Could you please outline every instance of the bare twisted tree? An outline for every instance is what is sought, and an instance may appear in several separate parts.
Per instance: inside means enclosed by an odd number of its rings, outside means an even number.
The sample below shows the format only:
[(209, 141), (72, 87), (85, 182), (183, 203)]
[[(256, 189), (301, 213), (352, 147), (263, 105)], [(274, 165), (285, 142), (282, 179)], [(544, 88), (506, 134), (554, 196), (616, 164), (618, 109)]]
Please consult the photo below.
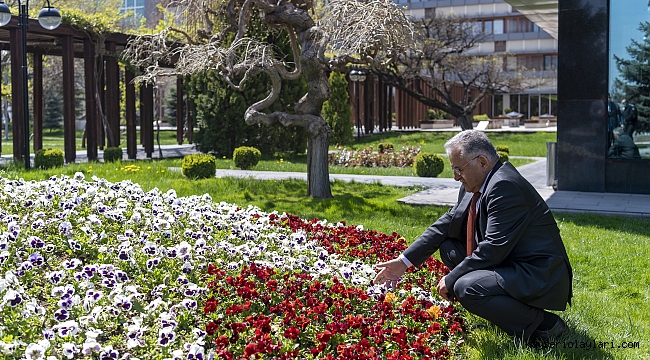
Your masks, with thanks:
[(519, 68), (514, 71), (506, 69), (504, 60), (509, 55), (505, 53), (480, 56), (473, 54), (472, 50), (485, 40), (485, 34), (481, 31), (477, 30), (473, 21), (467, 18), (454, 16), (438, 15), (417, 20), (415, 24), (417, 30), (414, 43), (415, 45), (394, 61), (385, 65), (373, 66), (372, 70), (385, 82), (405, 92), (425, 105), (445, 111), (456, 118), (463, 130), (472, 128), (472, 112), (485, 97), (494, 93), (521, 91), (546, 84), (549, 80), (549, 74), (542, 72)]
[[(350, 64), (379, 64), (386, 66), (394, 61), (412, 45), (414, 30), (411, 22), (392, 0), (330, 0), (322, 19), (316, 19), (312, 1), (260, 0), (175, 0), (168, 4), (181, 11), (182, 26), (168, 29), (157, 34), (137, 37), (129, 45), (123, 54), (135, 65), (145, 70), (136, 81), (153, 82), (160, 76), (197, 74), (209, 70), (217, 70), (233, 88), (238, 89), (251, 77), (266, 74), (273, 85), (267, 97), (251, 105), (243, 116), (247, 124), (276, 124), (300, 126), (306, 129), (308, 134), (307, 154), (308, 196), (319, 198), (332, 197), (329, 181), (327, 154), (331, 129), (321, 114), (322, 105), (329, 98), (330, 92), (328, 81), (329, 71), (341, 71)], [(293, 113), (264, 111), (279, 97), (283, 80), (295, 79), (303, 76), (308, 83), (308, 91), (295, 105)], [(281, 54), (272, 46), (258, 39), (247, 37), (247, 29), (255, 12), (270, 31), (286, 31), (290, 38), (292, 54)], [(180, 34), (183, 44), (169, 41), (172, 34)], [(171, 69), (167, 64), (176, 64)]]

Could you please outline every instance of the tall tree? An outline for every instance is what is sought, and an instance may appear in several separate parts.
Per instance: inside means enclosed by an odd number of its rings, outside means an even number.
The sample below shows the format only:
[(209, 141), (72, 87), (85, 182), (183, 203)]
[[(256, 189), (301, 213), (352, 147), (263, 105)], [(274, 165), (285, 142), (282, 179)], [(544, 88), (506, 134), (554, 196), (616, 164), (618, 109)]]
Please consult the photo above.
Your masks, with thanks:
[(463, 130), (472, 128), (472, 113), (477, 106), (486, 96), (500, 92), (514, 92), (537, 87), (549, 80), (543, 76), (548, 74), (524, 68), (506, 69), (504, 59), (508, 54), (495, 54), (484, 56), (473, 55), (469, 51), (485, 40), (485, 34), (477, 30), (473, 21), (464, 17), (441, 15), (436, 15), (416, 20), (417, 31), (415, 46), (399, 56), (398, 61), (387, 64), (374, 64), (372, 70), (385, 82), (405, 92), (427, 106), (445, 111), (455, 117)]
[(324, 117), (332, 129), (331, 143), (343, 145), (351, 144), (353, 140), (354, 126), (350, 120), (351, 116), (351, 108), (349, 100), (348, 87), (348, 83), (344, 74), (336, 72), (332, 72), (330, 76), (331, 97), (324, 103), (322, 112)]
[(630, 45), (625, 48), (630, 58), (624, 58), (614, 55), (616, 66), (620, 74), (615, 80), (612, 93), (612, 98), (616, 101), (620, 101), (624, 99), (631, 104), (635, 104), (638, 110), (639, 120), (637, 127), (637, 131), (644, 132), (650, 131), (650, 124), (648, 120), (650, 116), (650, 22), (642, 22), (638, 29), (643, 33), (643, 41), (640, 42), (631, 38)]
[[(366, 64), (373, 61), (387, 63), (393, 61), (412, 40), (412, 24), (392, 0), (334, 0), (329, 3), (328, 12), (318, 22), (315, 18), (313, 1), (289, 0), (178, 0), (169, 5), (183, 10), (184, 27), (180, 29), (171, 28), (154, 35), (139, 37), (131, 42), (124, 53), (136, 65), (145, 69), (145, 74), (139, 77), (139, 81), (154, 81), (160, 75), (185, 75), (204, 72), (211, 69), (219, 72), (231, 87), (241, 90), (248, 79), (265, 74), (272, 86), (267, 96), (248, 107), (243, 120), (249, 125), (279, 125), (304, 127), (308, 133), (307, 158), (308, 195), (319, 198), (331, 197), (327, 153), (331, 129), (321, 114), (322, 106), (330, 94), (328, 79), (329, 70), (343, 70), (349, 63)], [(290, 38), (291, 54), (283, 54), (271, 45), (250, 36), (247, 32), (253, 13), (257, 13), (264, 24), (270, 31), (286, 30)], [(307, 92), (295, 105), (293, 113), (282, 111), (267, 112), (269, 108), (280, 96), (283, 80), (294, 80), (303, 76), (309, 86)], [(169, 44), (166, 40), (170, 32), (183, 33), (185, 37), (186, 45)], [(164, 62), (168, 63), (177, 59), (174, 70), (165, 69)], [(235, 34), (233, 41), (228, 41), (227, 34)]]
[(54, 82), (56, 83), (48, 83), (52, 85), (44, 87), (44, 105), (43, 128), (52, 131), (52, 129), (60, 129), (63, 121), (63, 108), (62, 87), (60, 83)]

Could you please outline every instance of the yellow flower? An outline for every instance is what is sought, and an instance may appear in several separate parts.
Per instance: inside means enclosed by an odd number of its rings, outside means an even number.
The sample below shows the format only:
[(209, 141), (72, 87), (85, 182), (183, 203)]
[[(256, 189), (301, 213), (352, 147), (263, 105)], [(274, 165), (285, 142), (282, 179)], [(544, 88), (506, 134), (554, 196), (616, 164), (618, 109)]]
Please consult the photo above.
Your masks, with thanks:
[(280, 162), (283, 162), (283, 158), (280, 158)]
[(435, 319), (439, 318), (442, 314), (442, 312), (439, 306), (435, 305), (433, 307), (432, 305), (429, 309), (425, 310)]
[(161, 171), (161, 173), (166, 171), (163, 169), (159, 171)]
[(224, 154), (223, 159), (226, 159), (226, 156)]
[(390, 293), (390, 292), (386, 294), (384, 302), (388, 302), (388, 303), (392, 302), (396, 300), (396, 297), (394, 293)]

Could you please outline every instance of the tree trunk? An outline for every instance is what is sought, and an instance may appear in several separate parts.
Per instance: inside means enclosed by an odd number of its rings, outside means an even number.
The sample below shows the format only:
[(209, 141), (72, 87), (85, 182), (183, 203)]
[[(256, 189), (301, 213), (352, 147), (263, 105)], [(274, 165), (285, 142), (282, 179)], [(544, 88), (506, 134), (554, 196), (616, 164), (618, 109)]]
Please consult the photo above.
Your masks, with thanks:
[(457, 117), (457, 120), (462, 130), (468, 130), (473, 129), (472, 120), (472, 115), (462, 114)]
[(309, 133), (307, 155), (307, 170), (308, 186), (307, 195), (316, 198), (332, 198), (329, 176), (328, 161), (328, 149), (330, 133), (327, 127), (324, 127), (323, 130), (315, 134)]

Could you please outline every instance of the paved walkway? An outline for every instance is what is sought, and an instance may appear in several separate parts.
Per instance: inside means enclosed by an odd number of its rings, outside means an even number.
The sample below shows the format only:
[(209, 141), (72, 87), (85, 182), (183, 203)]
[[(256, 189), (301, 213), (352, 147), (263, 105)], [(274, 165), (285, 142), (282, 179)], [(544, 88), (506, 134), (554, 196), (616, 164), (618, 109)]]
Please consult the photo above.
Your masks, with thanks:
[[(518, 167), (522, 175), (530, 181), (554, 212), (589, 213), (643, 218), (650, 219), (650, 195), (561, 191), (554, 191), (551, 187), (546, 185), (546, 158), (535, 158), (536, 162)], [(456, 201), (460, 184), (452, 179), (446, 178), (425, 178), (415, 177), (330, 174), (330, 180), (351, 181), (367, 183), (379, 183), (392, 186), (423, 186), (428, 189), (398, 200), (406, 204), (452, 206)], [(288, 179), (299, 179), (306, 180), (306, 173), (230, 170), (217, 170), (217, 177), (232, 176), (271, 180)], [(156, 146), (151, 158), (175, 158), (198, 152), (193, 144), (183, 145), (162, 145), (160, 149)], [(76, 152), (76, 162), (87, 162), (86, 150)], [(142, 147), (138, 147), (137, 159), (146, 159), (146, 155)], [(12, 161), (12, 155), (3, 155), (0, 159), (0, 164)], [(103, 153), (100, 149), (98, 157), (103, 158)]]
[[(565, 191), (554, 191), (551, 186), (546, 186), (546, 158), (536, 158), (536, 162), (519, 167), (520, 173), (529, 180), (545, 200), (553, 212), (588, 213), (644, 218), (650, 220), (650, 195), (607, 193), (600, 193)], [(330, 180), (351, 181), (366, 183), (378, 183), (394, 186), (413, 186), (418, 185), (427, 187), (426, 190), (397, 200), (404, 203), (415, 205), (429, 205), (452, 206), (456, 203), (460, 183), (450, 178), (429, 178), (394, 176), (374, 176), (364, 175), (330, 174)], [(266, 180), (295, 179), (306, 180), (306, 173), (293, 172), (250, 171), (238, 170), (217, 170), (217, 177), (250, 177), (255, 179)]]

